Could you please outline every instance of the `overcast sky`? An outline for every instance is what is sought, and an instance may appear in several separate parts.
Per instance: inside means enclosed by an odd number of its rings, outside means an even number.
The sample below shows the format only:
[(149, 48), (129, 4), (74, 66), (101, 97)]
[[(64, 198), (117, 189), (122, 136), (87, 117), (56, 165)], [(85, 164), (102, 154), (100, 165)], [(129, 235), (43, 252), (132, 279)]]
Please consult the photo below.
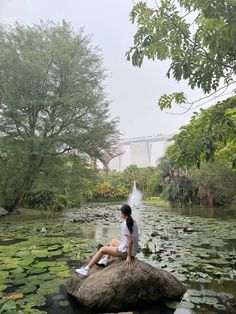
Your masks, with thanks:
[(20, 23), (29, 25), (39, 23), (40, 19), (47, 20), (60, 21), (63, 19), (71, 23), (75, 31), (84, 26), (86, 34), (92, 34), (92, 45), (100, 47), (104, 62), (104, 67), (106, 68), (109, 75), (106, 81), (106, 90), (111, 103), (110, 109), (112, 117), (119, 117), (120, 123), (120, 131), (125, 137), (148, 136), (159, 133), (169, 134), (177, 131), (180, 126), (188, 122), (191, 113), (183, 115), (173, 115), (178, 109), (171, 110), (172, 114), (160, 111), (157, 105), (157, 100), (161, 94), (176, 91), (184, 90), (190, 98), (195, 99), (202, 94), (198, 91), (193, 92), (184, 82), (178, 83), (173, 80), (167, 79), (165, 75), (168, 68), (168, 63), (156, 61), (155, 62), (145, 61), (141, 68), (134, 68), (131, 63), (126, 60), (125, 54), (129, 47), (133, 45), (133, 37), (136, 27), (129, 22), (129, 14), (133, 5), (133, 1), (129, 0), (0, 0), (0, 23), (5, 24), (12, 24), (16, 21)]

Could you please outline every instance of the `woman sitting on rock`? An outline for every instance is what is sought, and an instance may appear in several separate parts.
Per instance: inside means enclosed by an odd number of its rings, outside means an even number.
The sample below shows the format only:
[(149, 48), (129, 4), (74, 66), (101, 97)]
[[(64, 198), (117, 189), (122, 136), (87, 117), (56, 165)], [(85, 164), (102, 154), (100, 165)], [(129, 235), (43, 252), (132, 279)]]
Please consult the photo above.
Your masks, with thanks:
[(125, 259), (125, 265), (130, 266), (131, 264), (131, 258), (136, 256), (138, 249), (138, 242), (139, 236), (138, 231), (138, 227), (136, 223), (133, 219), (131, 215), (131, 207), (126, 204), (121, 207), (121, 217), (125, 220), (121, 224), (121, 241), (113, 239), (108, 246), (102, 246), (99, 250), (94, 256), (89, 263), (89, 264), (84, 267), (75, 270), (77, 273), (84, 276), (88, 276), (90, 268), (97, 264), (103, 266), (107, 266), (109, 256), (118, 257)]

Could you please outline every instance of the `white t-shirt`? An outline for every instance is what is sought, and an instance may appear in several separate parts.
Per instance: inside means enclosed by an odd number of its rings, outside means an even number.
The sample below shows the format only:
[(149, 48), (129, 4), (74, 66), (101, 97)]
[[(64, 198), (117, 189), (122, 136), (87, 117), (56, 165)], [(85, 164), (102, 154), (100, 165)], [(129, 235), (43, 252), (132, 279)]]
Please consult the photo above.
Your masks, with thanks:
[(133, 229), (133, 233), (131, 234), (127, 226), (126, 224), (126, 220), (124, 220), (121, 224), (121, 242), (118, 248), (119, 251), (123, 252), (127, 252), (128, 248), (128, 236), (130, 236), (131, 235), (132, 237), (133, 242), (132, 243), (131, 256), (135, 257), (138, 251), (138, 242), (139, 238), (138, 227), (136, 223), (134, 221)]

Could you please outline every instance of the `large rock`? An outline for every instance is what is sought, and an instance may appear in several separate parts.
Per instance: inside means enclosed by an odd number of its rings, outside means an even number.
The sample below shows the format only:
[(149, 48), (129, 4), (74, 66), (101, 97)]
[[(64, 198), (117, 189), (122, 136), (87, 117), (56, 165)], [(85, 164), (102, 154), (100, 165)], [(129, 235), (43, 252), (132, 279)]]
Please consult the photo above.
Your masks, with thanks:
[(66, 287), (68, 293), (73, 296), (83, 305), (91, 309), (107, 310), (112, 311), (118, 311), (124, 309), (129, 309), (140, 305), (156, 303), (161, 300), (166, 299), (179, 299), (182, 297), (186, 290), (185, 286), (176, 278), (171, 274), (163, 270), (154, 267), (137, 259), (135, 259), (130, 267), (125, 266), (123, 260), (113, 258), (105, 268), (99, 268), (98, 266), (94, 266), (90, 271), (90, 275), (88, 277), (84, 277), (74, 272), (68, 281)]

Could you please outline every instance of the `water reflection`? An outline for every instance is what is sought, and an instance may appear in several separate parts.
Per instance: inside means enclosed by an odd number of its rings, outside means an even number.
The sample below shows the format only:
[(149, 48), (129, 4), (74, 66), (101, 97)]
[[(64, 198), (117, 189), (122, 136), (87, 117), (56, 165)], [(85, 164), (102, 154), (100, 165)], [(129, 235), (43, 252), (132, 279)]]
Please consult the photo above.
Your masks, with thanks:
[(94, 226), (95, 230), (94, 235), (94, 240), (98, 242), (107, 243), (112, 239), (117, 238), (115, 239), (119, 239), (120, 237), (120, 225), (118, 224), (117, 224), (110, 226), (98, 225)]
[(141, 307), (139, 305), (138, 309), (132, 310), (122, 311), (114, 313), (115, 312), (104, 312), (93, 310), (89, 310), (80, 305), (74, 298), (66, 294), (66, 289), (62, 286), (60, 289), (60, 295), (64, 296), (69, 302), (70, 306), (63, 308), (59, 304), (55, 299), (55, 295), (50, 295), (47, 299), (47, 306), (39, 308), (42, 310), (47, 311), (48, 314), (53, 314), (57, 313), (62, 314), (102, 314), (100, 313), (107, 314), (195, 314), (195, 312), (191, 310), (180, 309), (176, 310), (171, 309), (167, 308), (163, 305), (157, 305)]
[(167, 211), (176, 212), (180, 213), (181, 215), (198, 216), (205, 218), (217, 218), (226, 219), (230, 217), (232, 217), (236, 218), (236, 211), (232, 209), (222, 208), (212, 208), (208, 207), (198, 206), (198, 207), (178, 208), (167, 208)]
[(0, 246), (7, 246), (19, 243), (25, 241), (27, 240), (25, 239), (18, 239), (20, 238), (16, 239), (1, 239), (1, 236), (0, 238)]

